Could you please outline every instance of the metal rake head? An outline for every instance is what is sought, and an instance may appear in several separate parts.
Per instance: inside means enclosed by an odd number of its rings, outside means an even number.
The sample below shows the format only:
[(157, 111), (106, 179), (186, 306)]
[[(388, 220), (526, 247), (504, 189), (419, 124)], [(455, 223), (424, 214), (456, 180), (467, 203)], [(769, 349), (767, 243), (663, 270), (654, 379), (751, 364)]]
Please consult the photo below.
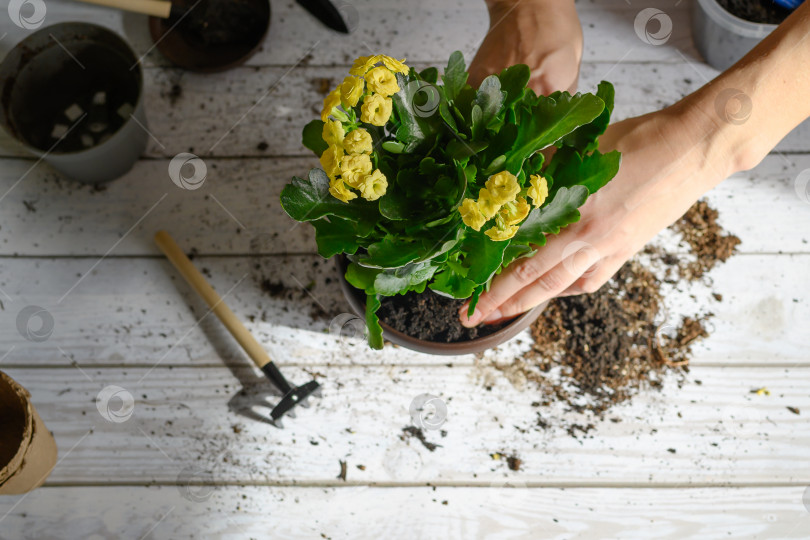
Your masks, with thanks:
[(271, 411), (271, 416), (275, 425), (280, 428), (283, 428), (281, 417), (286, 414), (293, 417), (296, 415), (292, 409), (298, 405), (305, 407), (309, 407), (308, 399), (311, 394), (317, 397), (321, 396), (320, 384), (314, 380), (300, 386), (292, 388)]

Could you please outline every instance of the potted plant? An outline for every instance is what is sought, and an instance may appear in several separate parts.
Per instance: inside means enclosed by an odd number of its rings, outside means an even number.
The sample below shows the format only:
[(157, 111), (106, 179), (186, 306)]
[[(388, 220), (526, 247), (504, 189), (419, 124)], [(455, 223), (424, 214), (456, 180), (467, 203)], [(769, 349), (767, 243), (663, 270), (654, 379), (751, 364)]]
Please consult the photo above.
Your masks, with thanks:
[[(313, 224), (319, 254), (326, 258), (340, 256), (348, 300), (357, 307), (362, 300), (370, 347), (383, 348), (383, 328), (387, 338), (414, 349), (436, 353), (460, 354), (494, 346), (517, 333), (534, 319), (525, 315), (507, 323), (459, 332), (458, 311), (468, 298), (470, 314), (495, 275), (517, 259), (533, 255), (547, 236), (580, 219), (578, 208), (617, 173), (620, 161), (619, 152), (599, 153), (597, 140), (609, 123), (613, 102), (613, 85), (603, 81), (595, 94), (558, 92), (540, 97), (526, 86), (531, 73), (526, 65), (515, 65), (485, 79), (477, 90), (470, 86), (462, 53), (454, 52), (441, 78), (436, 67), (417, 72), (395, 58), (380, 54), (358, 58), (342, 83), (326, 97), (321, 117), (303, 129), (303, 144), (319, 157), (321, 168), (313, 168), (306, 178), (294, 177), (281, 193), (282, 207), (293, 219)], [(548, 161), (542, 150), (551, 147), (556, 150)]]

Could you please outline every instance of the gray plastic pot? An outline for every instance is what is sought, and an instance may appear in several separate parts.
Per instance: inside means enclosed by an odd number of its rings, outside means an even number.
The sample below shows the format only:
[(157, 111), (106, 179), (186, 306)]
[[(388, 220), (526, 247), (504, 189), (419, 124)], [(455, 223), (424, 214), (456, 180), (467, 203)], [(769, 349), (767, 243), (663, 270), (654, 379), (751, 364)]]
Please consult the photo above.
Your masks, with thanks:
[[(394, 329), (381, 320), (380, 323), (383, 329), (383, 337), (393, 343), (418, 352), (436, 355), (458, 355), (479, 353), (498, 346), (513, 338), (532, 324), (539, 316), (548, 304), (544, 303), (514, 318), (508, 325), (493, 333), (473, 340), (453, 343), (444, 343), (427, 341), (415, 338)], [(340, 283), (343, 294), (357, 316), (365, 321), (365, 292), (357, 289), (347, 282), (344, 276), (349, 262), (343, 257), (337, 257), (336, 262), (340, 276)], [(427, 288), (424, 294), (435, 294)]]
[(85, 183), (96, 183), (111, 180), (125, 174), (143, 153), (147, 142), (146, 121), (143, 100), (143, 75), (140, 62), (126, 42), (111, 30), (93, 24), (70, 22), (45, 27), (27, 37), (11, 50), (0, 65), (0, 125), (32, 154), (44, 160), (65, 177)]
[(777, 25), (751, 22), (740, 18), (730, 13), (720, 6), (716, 0), (693, 0), (692, 5), (692, 33), (696, 47), (708, 64), (721, 71), (727, 69), (739, 60), (775, 29)]

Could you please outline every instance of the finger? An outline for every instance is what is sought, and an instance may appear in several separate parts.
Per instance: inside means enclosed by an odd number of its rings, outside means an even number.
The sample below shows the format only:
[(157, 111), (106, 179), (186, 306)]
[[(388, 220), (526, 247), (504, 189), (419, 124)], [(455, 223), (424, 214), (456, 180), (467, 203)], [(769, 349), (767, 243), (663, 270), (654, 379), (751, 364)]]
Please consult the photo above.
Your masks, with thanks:
[(475, 326), (495, 312), (501, 304), (532, 282), (541, 277), (559, 261), (559, 256), (555, 259), (554, 255), (548, 245), (532, 257), (514, 262), (493, 280), (489, 291), (482, 294), (479, 299), (472, 317), (467, 318), (468, 302), (459, 311), (460, 318), (462, 325), (469, 327)]
[(518, 315), (557, 296), (568, 288), (577, 280), (577, 276), (571, 274), (561, 261), (557, 266), (529, 285), (525, 287), (502, 304), (498, 309), (482, 321), (486, 323), (492, 323)]
[(623, 255), (615, 255), (602, 260), (593, 268), (584, 274), (561, 293), (557, 296), (571, 296), (583, 294), (590, 294), (596, 292), (613, 277), (626, 261), (627, 257)]

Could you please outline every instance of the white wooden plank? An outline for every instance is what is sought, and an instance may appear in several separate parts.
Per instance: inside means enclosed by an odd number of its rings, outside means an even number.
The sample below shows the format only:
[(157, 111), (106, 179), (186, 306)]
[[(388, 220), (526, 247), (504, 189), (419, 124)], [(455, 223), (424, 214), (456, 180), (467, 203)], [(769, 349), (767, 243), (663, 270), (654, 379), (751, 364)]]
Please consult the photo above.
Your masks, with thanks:
[[(208, 310), (163, 259), (106, 259), (85, 275), (98, 261), (91, 259), (7, 259), (0, 261), (0, 287), (5, 295), (0, 313), (0, 350), (5, 355), (0, 365), (67, 365), (72, 360), (84, 366), (101, 365), (149, 366), (159, 359), (167, 365), (200, 365), (245, 364), (245, 357), (213, 316), (202, 318)], [(233, 309), (281, 363), (305, 365), (373, 365), (472, 364), (473, 357), (434, 357), (391, 347), (382, 353), (368, 350), (364, 342), (350, 338), (355, 329), (337, 316), (351, 313), (337, 285), (334, 265), (312, 256), (268, 258), (199, 258), (195, 260)], [(810, 256), (739, 255), (711, 273), (712, 286), (680, 284), (666, 288), (667, 324), (677, 325), (682, 316), (713, 311), (710, 338), (695, 347), (693, 364), (808, 364), (810, 340), (804, 323), (810, 319), (810, 276), (807, 272)], [(41, 342), (28, 341), (18, 332), (17, 319), (22, 309), (31, 304), (43, 307), (54, 319), (51, 338)], [(264, 279), (280, 282), (291, 289), (289, 298), (274, 298), (261, 290)], [(529, 346), (525, 335), (497, 355), (504, 359)], [(711, 298), (711, 291), (723, 295), (722, 303)], [(32, 319), (31, 328), (39, 329), (39, 319)], [(343, 326), (343, 337), (336, 333)]]
[[(174, 185), (168, 176), (168, 160), (140, 161), (128, 175), (110, 184), (102, 191), (60, 180), (45, 166), (38, 166), (0, 201), (0, 251), (4, 254), (46, 256), (57, 255), (102, 256), (112, 248), (110, 256), (158, 254), (150, 238), (158, 228), (169, 228), (183, 247), (205, 254), (245, 254), (314, 253), (316, 249), (310, 225), (297, 225), (279, 208), (279, 193), (293, 175), (302, 176), (318, 162), (308, 158), (274, 158), (270, 159), (205, 159), (208, 176), (201, 188), (194, 190), (183, 190)], [(755, 170), (733, 176), (708, 194), (709, 200), (720, 212), (722, 224), (743, 241), (738, 250), (743, 253), (809, 252), (810, 205), (796, 194), (796, 179), (803, 170), (810, 169), (810, 155), (771, 155)], [(30, 161), (4, 160), (0, 166), (0, 190), (7, 190), (32, 167)]]
[(506, 487), (498, 490), (447, 487), (429, 488), (379, 488), (357, 487), (331, 488), (199, 487), (193, 493), (182, 488), (155, 486), (151, 487), (65, 488), (43, 488), (23, 498), (0, 498), (0, 517), (7, 513), (0, 536), (28, 540), (101, 537), (168, 539), (191, 538), (265, 538), (269, 534), (279, 538), (299, 539), (323, 537), (335, 539), (376, 538), (451, 538), (488, 539), (537, 538), (552, 539), (679, 539), (766, 538), (770, 540), (807, 537), (810, 532), (810, 516), (801, 504), (802, 488), (622, 489), (530, 489)]
[[(349, 36), (327, 30), (295, 2), (272, 3), (271, 30), (260, 51), (248, 61), (248, 65), (290, 65), (301, 59), (307, 49), (316, 43), (310, 62), (314, 64), (345, 64), (368, 50), (388, 53), (414, 61), (445, 62), (453, 50), (462, 50), (470, 59), (488, 29), (488, 16), (482, 0), (444, 0), (440, 2), (408, 2), (357, 0), (343, 4), (348, 21), (356, 30)], [(577, 9), (586, 35), (584, 57), (586, 61), (614, 62), (619, 60), (640, 61), (683, 61), (676, 49), (681, 49), (691, 56), (696, 54), (692, 45), (688, 3), (671, 0), (651, 0), (628, 3), (622, 0), (591, 2), (577, 1)], [(125, 36), (139, 56), (146, 54), (146, 65), (167, 65), (166, 60), (155, 51), (143, 16), (122, 13), (109, 9), (78, 4), (72, 0), (48, 0), (45, 25), (66, 21), (87, 20), (107, 27)], [(659, 46), (650, 45), (640, 40), (633, 28), (634, 19), (642, 9), (651, 6), (663, 10), (672, 20), (673, 32), (666, 44)], [(0, 42), (0, 57), (11, 47), (30, 33), (4, 17), (0, 22), (0, 35), (7, 34)]]
[[(171, 158), (180, 152), (189, 151), (201, 156), (270, 156), (311, 155), (301, 144), (301, 128), (319, 115), (323, 98), (319, 91), (318, 79), (327, 78), (337, 84), (347, 73), (346, 67), (329, 67), (309, 66), (292, 69), (285, 67), (241, 68), (218, 74), (193, 74), (174, 69), (151, 69), (146, 71), (145, 100), (150, 134), (146, 156)], [(611, 80), (616, 86), (615, 118), (619, 119), (648, 113), (670, 104), (700, 87), (716, 75), (715, 71), (702, 64), (643, 64), (623, 62), (615, 64), (585, 64), (582, 68), (580, 90), (593, 92), (600, 80)], [(777, 147), (782, 152), (809, 151), (810, 123), (804, 123)], [(4, 135), (0, 140), (0, 156), (24, 156)], [(173, 101), (170, 97), (173, 85), (182, 86), (182, 94)]]
[[(532, 407), (531, 403), (543, 398), (536, 391), (515, 389), (503, 376), (468, 367), (316, 367), (307, 371), (320, 374), (324, 395), (309, 409), (299, 409), (297, 419), (288, 419), (283, 431), (228, 409), (266, 411), (261, 403), (277, 403), (257, 370), (218, 368), (89, 368), (5, 369), (31, 392), (36, 407), (56, 438), (63, 457), (48, 481), (59, 484), (174, 483), (185, 465), (196, 464), (218, 482), (238, 484), (340, 485), (338, 459), (352, 464), (347, 484), (420, 485), (492, 485), (510, 476), (505, 459), (493, 460), (491, 453), (516, 454), (523, 462), (518, 478), (531, 487), (667, 485), (673, 487), (807, 485), (810, 481), (808, 368), (727, 368), (695, 367), (682, 389), (669, 383), (662, 393), (638, 395), (631, 403), (617, 409), (588, 436), (576, 440), (558, 429), (542, 432), (535, 427), (538, 411), (546, 418), (565, 418), (569, 424), (588, 420), (555, 407)], [(415, 397), (430, 392), (446, 403), (447, 414), (442, 433), (427, 430), (426, 439), (442, 446), (431, 453), (414, 438), (403, 437), (403, 428), (413, 423), (408, 410)], [(100, 392), (109, 385), (121, 387), (133, 397), (132, 414), (119, 423), (104, 420), (98, 409), (114, 413), (122, 407), (121, 397), (97, 403)], [(312, 377), (304, 369), (285, 367), (290, 379), (300, 383)], [(753, 394), (751, 388), (768, 387), (770, 395)], [(795, 406), (801, 415), (786, 409)]]

